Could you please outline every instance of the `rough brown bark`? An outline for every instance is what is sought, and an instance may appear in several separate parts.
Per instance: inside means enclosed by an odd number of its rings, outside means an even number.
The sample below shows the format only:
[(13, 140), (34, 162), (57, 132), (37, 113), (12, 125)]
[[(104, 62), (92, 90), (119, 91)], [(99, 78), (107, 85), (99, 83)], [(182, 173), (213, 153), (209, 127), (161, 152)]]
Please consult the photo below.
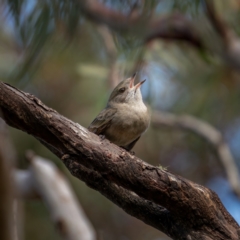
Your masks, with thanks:
[(214, 240), (218, 239), (223, 240), (229, 239), (236, 240), (240, 238), (240, 230), (239, 226), (224, 207), (216, 194), (207, 188), (154, 166), (148, 164), (106, 140), (102, 140), (97, 136), (78, 124), (71, 121), (46, 106), (38, 99), (32, 95), (25, 93), (6, 84), (0, 82), (0, 110), (2, 111), (5, 121), (10, 125), (26, 132), (32, 135), (38, 139), (62, 160), (73, 175), (84, 181), (91, 187), (97, 190), (107, 197), (127, 212), (149, 224), (161, 230), (174, 239)]

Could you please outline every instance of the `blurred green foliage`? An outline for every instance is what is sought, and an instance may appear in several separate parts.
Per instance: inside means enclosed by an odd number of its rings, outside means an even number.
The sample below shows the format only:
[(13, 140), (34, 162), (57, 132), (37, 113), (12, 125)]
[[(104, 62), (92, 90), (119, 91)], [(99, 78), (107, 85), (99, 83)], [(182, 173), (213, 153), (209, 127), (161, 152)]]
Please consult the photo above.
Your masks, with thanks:
[[(110, 92), (108, 79), (112, 66), (112, 59), (97, 24), (90, 21), (85, 17), (76, 1), (52, 0), (9, 0), (0, 2), (1, 19), (0, 44), (0, 73), (1, 79), (37, 96), (47, 105), (55, 109), (65, 116), (87, 127), (92, 120), (105, 105)], [(229, 129), (239, 118), (240, 81), (239, 74), (225, 63), (217, 54), (193, 49), (189, 44), (176, 41), (156, 40), (142, 47), (142, 38), (130, 33), (109, 30), (116, 48), (116, 59), (117, 65), (127, 78), (132, 73), (137, 62), (140, 79), (146, 77), (148, 81), (143, 88), (143, 92), (145, 99), (153, 110), (162, 109), (178, 114), (190, 114), (206, 121), (221, 130), (222, 134), (227, 135)], [(225, 176), (224, 171), (216, 156), (214, 149), (197, 135), (178, 129), (161, 128), (157, 130), (150, 127), (146, 134), (142, 137), (135, 147), (135, 151), (138, 156), (154, 165), (162, 165), (171, 171), (204, 185), (211, 179), (217, 176)], [(129, 216), (98, 193), (89, 188), (69, 174), (60, 161), (36, 140), (33, 137), (11, 128), (11, 133), (18, 156), (18, 166), (25, 169), (28, 165), (24, 157), (26, 149), (33, 149), (37, 154), (53, 160), (69, 178), (78, 197), (90, 220), (93, 224), (100, 239), (127, 239), (169, 239), (156, 230)], [(131, 0), (113, 1), (101, 0), (109, 7), (127, 14), (133, 7), (147, 14), (151, 14), (156, 17), (170, 13), (179, 12), (187, 16), (194, 21), (204, 33), (209, 44), (217, 48), (221, 47), (220, 41), (216, 41), (217, 37), (206, 18), (202, 1), (196, 0), (183, 0), (136, 1)], [(25, 206), (25, 239), (47, 240), (60, 239), (51, 222), (47, 211), (43, 203), (26, 201)], [(235, 31), (239, 32), (239, 18), (240, 4), (235, 0), (220, 0), (215, 2), (218, 11), (229, 24), (234, 27)], [(240, 126), (236, 126), (235, 132), (240, 131)], [(235, 161), (239, 164), (239, 158)]]

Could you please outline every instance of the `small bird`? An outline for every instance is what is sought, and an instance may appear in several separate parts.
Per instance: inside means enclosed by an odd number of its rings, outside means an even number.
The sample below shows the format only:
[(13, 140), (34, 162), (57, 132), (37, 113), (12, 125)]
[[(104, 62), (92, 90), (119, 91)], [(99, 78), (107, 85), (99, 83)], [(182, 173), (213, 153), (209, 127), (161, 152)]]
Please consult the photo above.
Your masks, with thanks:
[(99, 114), (93, 121), (88, 128), (88, 130), (96, 134), (105, 136), (108, 140), (117, 145), (129, 151), (130, 151), (143, 133), (145, 132), (149, 125), (150, 117), (147, 108), (143, 102), (141, 93), (140, 89), (141, 85), (146, 81), (144, 80), (140, 82), (134, 86), (134, 82), (136, 74), (135, 74), (130, 78), (128, 78), (122, 81), (115, 87), (110, 96), (107, 104), (106, 108), (102, 110)]

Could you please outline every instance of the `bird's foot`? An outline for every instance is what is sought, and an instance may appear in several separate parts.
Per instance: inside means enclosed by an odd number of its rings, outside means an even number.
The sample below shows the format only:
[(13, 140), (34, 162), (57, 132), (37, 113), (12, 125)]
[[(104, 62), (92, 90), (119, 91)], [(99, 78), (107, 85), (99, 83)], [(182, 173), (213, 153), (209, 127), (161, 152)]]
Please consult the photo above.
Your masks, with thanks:
[(99, 136), (101, 140), (105, 140), (106, 138), (106, 136), (104, 135), (99, 135)]
[(129, 151), (130, 154), (134, 156), (135, 156), (135, 152), (133, 151)]
[(120, 146), (121, 148), (127, 151), (132, 155), (135, 155), (135, 152), (130, 150), (126, 147)]

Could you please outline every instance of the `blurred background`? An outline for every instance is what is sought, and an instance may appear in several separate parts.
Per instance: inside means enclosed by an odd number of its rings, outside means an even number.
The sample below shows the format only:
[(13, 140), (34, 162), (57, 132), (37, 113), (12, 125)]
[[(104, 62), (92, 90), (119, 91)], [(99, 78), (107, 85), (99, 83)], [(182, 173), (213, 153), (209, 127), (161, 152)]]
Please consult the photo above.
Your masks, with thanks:
[[(0, 0), (0, 79), (26, 92), (30, 92), (49, 106), (68, 118), (86, 127), (104, 107), (111, 91), (118, 81), (130, 76), (137, 70), (139, 79), (148, 79), (142, 87), (143, 97), (152, 112), (158, 111), (172, 113), (177, 116), (184, 114), (190, 115), (209, 124), (220, 131), (230, 150), (238, 171), (240, 166), (240, 73), (234, 57), (224, 54), (226, 47), (223, 40), (209, 20), (205, 8), (204, 1), (194, 0), (155, 0), (150, 1), (124, 0), (96, 0), (108, 8), (118, 11), (125, 15), (140, 13), (155, 19), (177, 13), (189, 20), (201, 34), (206, 48), (196, 47), (186, 41), (156, 38), (146, 42), (144, 31), (125, 31), (110, 29), (100, 23), (89, 18), (80, 7), (77, 1), (49, 0)], [(151, 126), (134, 147), (135, 154), (145, 161), (155, 166), (161, 165), (172, 172), (216, 191), (227, 209), (236, 220), (240, 224), (240, 199), (233, 193), (226, 176), (226, 172), (216, 152), (216, 148), (198, 134), (188, 130), (175, 127)], [(31, 149), (39, 155), (52, 160), (69, 179), (79, 200), (96, 231), (99, 239), (138, 240), (165, 240), (169, 238), (155, 229), (128, 215), (100, 194), (73, 177), (59, 160), (37, 140), (23, 132), (11, 128), (10, 133), (17, 155), (17, 168), (26, 169), (28, 164), (25, 158), (26, 150)], [(49, 217), (49, 213), (42, 201), (24, 201), (24, 235), (26, 240), (56, 240), (61, 239)], [(240, 32), (240, 2), (236, 0), (214, 0), (214, 5), (219, 16), (237, 36)]]

